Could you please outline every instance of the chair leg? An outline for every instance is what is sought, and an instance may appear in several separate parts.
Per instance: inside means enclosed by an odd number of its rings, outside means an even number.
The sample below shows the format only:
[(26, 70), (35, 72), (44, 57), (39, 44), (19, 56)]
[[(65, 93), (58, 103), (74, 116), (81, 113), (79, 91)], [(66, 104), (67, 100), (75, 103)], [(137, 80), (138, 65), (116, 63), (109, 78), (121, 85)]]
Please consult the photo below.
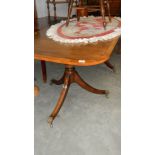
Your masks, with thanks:
[(68, 26), (71, 14), (74, 0), (69, 0), (68, 9), (68, 14), (66, 24), (66, 26)]
[(105, 15), (104, 1), (105, 0), (100, 0), (100, 3), (101, 13), (103, 21), (103, 27), (106, 28)]
[(69, 0), (68, 5), (68, 7), (67, 18), (68, 19), (70, 9), (71, 1), (72, 0)]
[(109, 22), (111, 22), (111, 19), (110, 8), (109, 0), (106, 0), (107, 7), (109, 19)]
[(46, 4), (47, 3), (48, 16), (49, 19), (50, 17), (50, 10), (49, 5), (49, 1), (47, 0)]
[(54, 12), (54, 21), (57, 21), (56, 10), (56, 4), (55, 0), (53, 0)]
[(49, 0), (47, 0), (46, 4), (47, 3), (48, 18), (48, 24), (51, 25), (50, 16), (50, 9), (49, 4)]

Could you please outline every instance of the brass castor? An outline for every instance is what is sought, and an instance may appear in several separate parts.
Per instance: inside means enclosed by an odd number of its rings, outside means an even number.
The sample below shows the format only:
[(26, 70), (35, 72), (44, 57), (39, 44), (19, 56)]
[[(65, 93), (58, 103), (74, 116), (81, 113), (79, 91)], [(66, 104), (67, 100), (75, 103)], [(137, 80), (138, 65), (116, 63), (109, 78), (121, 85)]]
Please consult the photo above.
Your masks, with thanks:
[(53, 127), (53, 122), (54, 118), (53, 117), (49, 117), (48, 119), (48, 123), (51, 128)]

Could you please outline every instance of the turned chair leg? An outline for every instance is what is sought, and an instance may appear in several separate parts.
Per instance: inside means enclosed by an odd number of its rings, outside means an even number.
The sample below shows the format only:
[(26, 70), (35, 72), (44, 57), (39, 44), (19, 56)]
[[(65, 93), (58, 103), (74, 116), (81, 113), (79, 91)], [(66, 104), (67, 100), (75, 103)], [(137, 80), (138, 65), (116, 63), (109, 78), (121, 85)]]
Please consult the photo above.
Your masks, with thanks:
[(110, 8), (109, 0), (106, 0), (107, 10), (108, 10), (109, 22), (111, 22), (111, 19)]
[(105, 0), (100, 0), (100, 3), (101, 13), (103, 21), (103, 27), (106, 28), (105, 15), (104, 1)]
[(55, 0), (53, 0), (53, 4), (54, 12), (54, 21), (57, 21), (56, 10), (56, 4)]
[(68, 14), (66, 24), (67, 27), (69, 24), (69, 22), (72, 10), (74, 0), (69, 0), (68, 9)]
[(47, 7), (48, 19), (50, 19), (50, 11), (49, 0), (47, 0), (46, 4), (47, 2)]

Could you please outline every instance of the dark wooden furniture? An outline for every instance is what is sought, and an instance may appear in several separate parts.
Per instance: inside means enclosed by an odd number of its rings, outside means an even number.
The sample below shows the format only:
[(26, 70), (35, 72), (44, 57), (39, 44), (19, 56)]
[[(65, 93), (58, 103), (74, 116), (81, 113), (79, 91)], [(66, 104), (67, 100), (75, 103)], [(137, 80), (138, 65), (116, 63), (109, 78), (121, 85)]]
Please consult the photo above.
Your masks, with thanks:
[[(65, 71), (63, 75), (60, 79), (61, 80), (52, 80), (52, 82), (58, 85), (63, 84), (61, 93), (57, 103), (53, 111), (50, 115), (48, 121), (49, 124), (51, 125), (54, 119), (57, 115), (64, 101), (68, 91), (71, 84), (75, 82), (76, 83), (86, 90), (96, 94), (103, 94), (107, 95), (109, 92), (106, 90), (99, 90), (94, 88), (88, 84), (82, 79), (78, 73), (75, 68), (77, 66), (90, 66), (100, 64), (105, 62), (109, 59), (116, 44), (119, 38), (117, 37), (111, 40), (104, 42), (100, 42), (96, 44), (80, 45), (82, 46), (76, 45), (67, 45), (60, 43), (54, 41), (46, 37), (46, 30), (48, 29), (43, 29), (45, 30), (40, 31), (38, 35), (35, 36), (34, 45), (35, 50), (34, 57), (35, 59), (43, 61), (47, 61), (62, 64), (64, 64), (65, 68)], [(88, 51), (93, 54), (88, 54)]]
[[(34, 0), (34, 35), (37, 35), (39, 31), (38, 19), (36, 5), (36, 1)], [(43, 82), (46, 83), (47, 79), (46, 66), (45, 61), (41, 61), (42, 76)]]
[(47, 78), (46, 65), (45, 61), (42, 60), (41, 63), (42, 77), (43, 82), (46, 83), (47, 82)]
[[(121, 0), (109, 0), (110, 8), (111, 17), (112, 16), (121, 16)], [(99, 0), (85, 0), (87, 1), (87, 5), (98, 5), (99, 4)], [(108, 15), (108, 12), (105, 12), (106, 15)]]
[(56, 4), (68, 3), (68, 0), (60, 0), (62, 1), (58, 0), (59, 1), (55, 0), (48, 0), (46, 1), (47, 5), (48, 15), (49, 21), (50, 19), (50, 4), (53, 4), (54, 12), (54, 20), (56, 21), (57, 20), (56, 11)]
[[(103, 19), (103, 25), (104, 29), (106, 27), (105, 16), (105, 6), (106, 6), (108, 13), (110, 23), (111, 21), (110, 9), (109, 0), (99, 0), (99, 5), (84, 5), (83, 6), (84, 2), (83, 0), (80, 0), (79, 5), (79, 6), (81, 9), (82, 12), (84, 9), (87, 9), (88, 12), (100, 11)], [(75, 0), (69, 0), (68, 13), (66, 24), (66, 26), (68, 26), (72, 10), (73, 6), (73, 1)], [(79, 13), (77, 14), (77, 18), (79, 21)], [(77, 11), (79, 12), (79, 10)]]
[(75, 10), (77, 10), (77, 21), (78, 21), (81, 19), (79, 18), (84, 16), (87, 17), (88, 15), (88, 9), (83, 7), (79, 7)]
[(117, 16), (121, 17), (121, 0), (110, 0), (111, 14), (113, 16)]
[[(48, 16), (50, 22), (50, 4), (53, 4), (54, 12), (54, 20), (56, 21), (57, 20), (56, 9), (56, 4), (70, 3), (69, 2), (69, 0), (47, 0), (46, 2), (47, 4)], [(75, 2), (77, 6), (77, 0), (74, 0), (74, 4)]]
[(37, 32), (39, 30), (38, 25), (38, 19), (36, 5), (36, 1), (34, 0), (34, 32)]

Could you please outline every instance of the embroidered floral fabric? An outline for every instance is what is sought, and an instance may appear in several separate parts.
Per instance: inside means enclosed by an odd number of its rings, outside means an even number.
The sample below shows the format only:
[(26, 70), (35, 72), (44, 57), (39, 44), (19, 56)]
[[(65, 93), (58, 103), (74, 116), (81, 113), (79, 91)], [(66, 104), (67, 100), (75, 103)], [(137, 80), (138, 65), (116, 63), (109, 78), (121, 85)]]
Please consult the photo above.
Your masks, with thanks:
[(60, 23), (53, 25), (47, 30), (46, 35), (50, 38), (56, 41), (58, 41), (64, 43), (89, 43), (106, 40), (111, 39), (121, 34), (121, 20), (119, 17), (115, 17), (111, 18), (111, 22), (109, 22), (109, 18), (107, 17), (105, 17), (106, 21), (106, 27), (104, 30), (102, 17), (98, 17), (90, 16), (88, 17), (81, 17), (79, 22), (77, 22), (77, 19), (71, 19), (69, 24), (67, 28), (65, 24), (67, 22), (65, 21), (61, 21)]

